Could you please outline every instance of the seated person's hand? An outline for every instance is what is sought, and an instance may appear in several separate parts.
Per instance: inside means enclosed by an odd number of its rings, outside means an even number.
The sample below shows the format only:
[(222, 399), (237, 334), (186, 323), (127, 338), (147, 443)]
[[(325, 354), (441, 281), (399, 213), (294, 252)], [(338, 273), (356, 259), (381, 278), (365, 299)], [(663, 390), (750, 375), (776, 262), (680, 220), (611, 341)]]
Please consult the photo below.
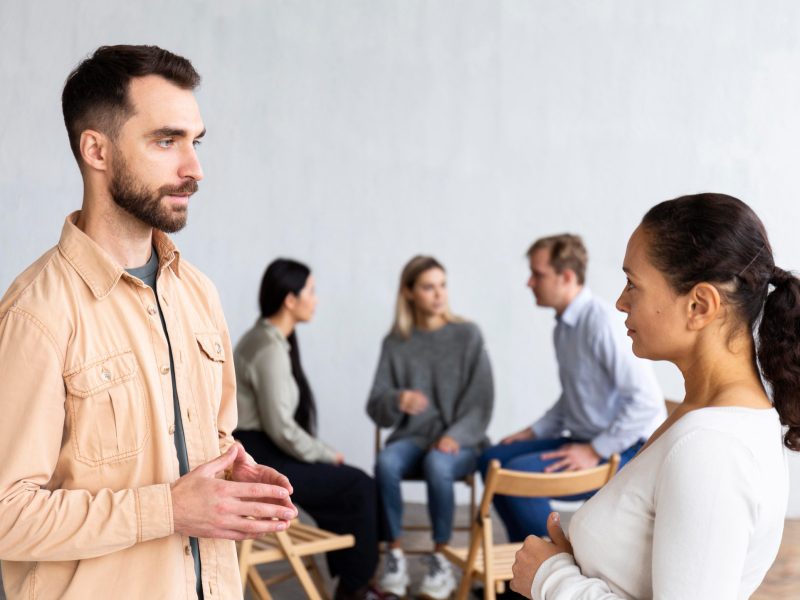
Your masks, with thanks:
[(421, 392), (417, 390), (405, 390), (400, 393), (399, 400), (399, 409), (406, 414), (413, 415), (419, 414), (427, 409), (429, 403), (427, 397)]
[(590, 444), (579, 443), (565, 444), (559, 449), (554, 451), (542, 453), (541, 458), (545, 460), (556, 458), (561, 459), (545, 468), (545, 472), (570, 471), (576, 471), (591, 468), (596, 466), (600, 463), (601, 459)]
[(458, 442), (453, 438), (449, 436), (445, 435), (440, 438), (433, 447), (438, 451), (450, 454), (456, 454), (460, 451), (460, 446)]
[(531, 440), (535, 438), (534, 434), (530, 427), (527, 427), (517, 432), (501, 439), (500, 444), (508, 444), (513, 443), (519, 441)]
[(513, 578), (510, 583), (511, 589), (527, 598), (531, 598), (531, 590), (534, 577), (543, 562), (551, 557), (564, 552), (572, 554), (572, 547), (561, 528), (560, 519), (558, 513), (552, 512), (548, 518), (547, 525), (548, 533), (552, 542), (531, 535), (526, 538), (522, 548), (516, 553), (515, 561), (512, 567)]
[(336, 465), (340, 465), (344, 464), (345, 460), (345, 459), (344, 455), (340, 452), (336, 452), (334, 459), (334, 464)]

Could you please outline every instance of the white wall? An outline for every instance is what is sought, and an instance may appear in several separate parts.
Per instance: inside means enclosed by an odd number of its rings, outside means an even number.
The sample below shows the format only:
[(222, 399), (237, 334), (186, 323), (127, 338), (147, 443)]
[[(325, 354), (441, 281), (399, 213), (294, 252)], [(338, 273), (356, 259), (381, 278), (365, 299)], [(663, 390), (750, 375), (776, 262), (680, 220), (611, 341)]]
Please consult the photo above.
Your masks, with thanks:
[[(313, 265), (322, 300), (316, 321), (300, 331), (305, 362), (320, 403), (321, 433), (354, 463), (370, 469), (373, 431), (363, 411), (381, 339), (390, 322), (394, 290), (402, 262), (416, 252), (434, 253), (449, 267), (453, 308), (480, 323), (487, 340), (496, 376), (497, 407), (490, 431), (493, 438), (529, 422), (555, 399), (558, 389), (550, 338), (552, 314), (534, 308), (525, 287), (524, 250), (536, 236), (569, 230), (584, 234), (591, 253), (589, 282), (598, 294), (612, 301), (623, 284), (620, 265), (626, 239), (648, 206), (662, 199), (696, 191), (725, 191), (749, 201), (765, 221), (782, 266), (800, 268), (797, 144), (800, 135), (800, 5), (792, 0), (732, 2), (728, 0), (442, 1), (403, 0), (231, 1), (33, 1), (0, 3), (0, 290), (57, 239), (64, 216), (81, 203), (81, 185), (60, 120), (60, 91), (69, 69), (101, 43), (154, 43), (190, 57), (205, 79), (198, 96), (209, 133), (202, 149), (206, 178), (192, 204), (190, 225), (176, 238), (185, 256), (205, 270), (218, 285), (235, 340), (256, 317), (256, 289), (264, 266), (277, 255), (293, 256)], [(681, 398), (680, 380), (672, 367), (656, 366), (667, 396)], [(795, 487), (791, 513), (800, 516), (800, 490)], [(800, 485), (800, 460), (793, 458), (793, 477)]]

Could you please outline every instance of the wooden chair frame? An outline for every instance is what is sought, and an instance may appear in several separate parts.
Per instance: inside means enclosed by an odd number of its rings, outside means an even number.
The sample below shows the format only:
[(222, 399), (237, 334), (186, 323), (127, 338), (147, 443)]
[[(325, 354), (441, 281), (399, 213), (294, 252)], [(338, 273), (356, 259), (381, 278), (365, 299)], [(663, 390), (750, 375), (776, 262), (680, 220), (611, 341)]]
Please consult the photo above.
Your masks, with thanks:
[(494, 494), (528, 497), (555, 497), (579, 494), (599, 489), (609, 481), (617, 471), (620, 457), (614, 453), (607, 464), (581, 471), (544, 474), (515, 471), (501, 468), (499, 461), (492, 459), (488, 470), (484, 491), (475, 521), (472, 526), (468, 548), (445, 547), (443, 553), (449, 560), (462, 569), (463, 575), (456, 596), (456, 600), (466, 600), (472, 583), (476, 579), (484, 582), (484, 600), (494, 600), (505, 588), (505, 582), (512, 578), (511, 568), (516, 553), (523, 544), (519, 543), (494, 545), (490, 510)]
[[(273, 600), (267, 587), (296, 576), (309, 600), (326, 600), (330, 597), (326, 591), (323, 579), (316, 565), (314, 555), (351, 547), (355, 544), (354, 536), (349, 534), (337, 534), (294, 520), (287, 530), (265, 535), (254, 540), (246, 540), (239, 543), (239, 564), (244, 592), (249, 582), (259, 600)], [(291, 570), (263, 579), (255, 566), (283, 560), (289, 563)]]

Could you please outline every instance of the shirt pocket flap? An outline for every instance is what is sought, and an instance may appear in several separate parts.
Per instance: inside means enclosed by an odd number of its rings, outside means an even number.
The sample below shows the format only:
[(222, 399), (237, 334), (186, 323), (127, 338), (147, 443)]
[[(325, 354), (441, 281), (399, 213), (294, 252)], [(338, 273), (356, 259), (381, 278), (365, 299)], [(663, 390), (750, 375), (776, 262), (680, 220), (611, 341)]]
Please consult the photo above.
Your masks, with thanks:
[(75, 373), (66, 377), (66, 385), (69, 392), (76, 396), (86, 398), (98, 392), (129, 380), (135, 375), (137, 368), (135, 357), (131, 351), (126, 351), (85, 366)]
[(195, 333), (195, 336), (200, 347), (208, 358), (216, 362), (225, 362), (225, 351), (222, 342), (222, 338), (220, 334), (215, 332), (210, 333)]

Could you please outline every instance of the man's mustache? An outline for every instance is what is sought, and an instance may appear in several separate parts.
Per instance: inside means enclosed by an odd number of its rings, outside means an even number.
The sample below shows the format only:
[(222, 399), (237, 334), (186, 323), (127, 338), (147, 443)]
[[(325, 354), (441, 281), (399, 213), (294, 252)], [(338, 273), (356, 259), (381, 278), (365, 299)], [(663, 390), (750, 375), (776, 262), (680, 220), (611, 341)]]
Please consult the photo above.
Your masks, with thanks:
[(193, 194), (197, 192), (199, 188), (197, 181), (193, 179), (189, 179), (184, 183), (179, 186), (162, 186), (159, 190), (161, 196), (172, 195)]

